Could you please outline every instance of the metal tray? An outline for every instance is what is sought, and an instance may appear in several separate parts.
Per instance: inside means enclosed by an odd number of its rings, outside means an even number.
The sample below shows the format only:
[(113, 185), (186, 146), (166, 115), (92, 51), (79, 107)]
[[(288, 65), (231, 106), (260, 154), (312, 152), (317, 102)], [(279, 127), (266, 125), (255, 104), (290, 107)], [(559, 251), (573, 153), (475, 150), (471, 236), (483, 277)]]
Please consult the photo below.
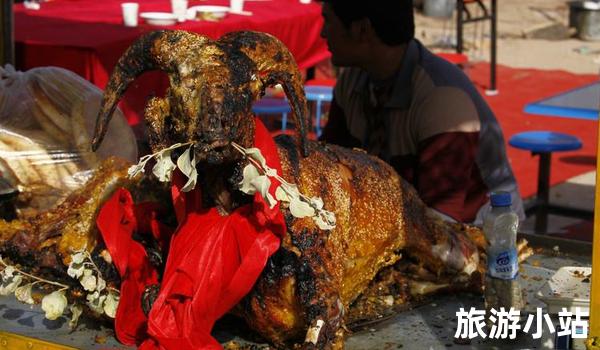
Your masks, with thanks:
[[(481, 295), (457, 294), (437, 296), (430, 301), (393, 315), (386, 315), (376, 322), (364, 323), (353, 328), (353, 332), (347, 339), (346, 350), (375, 349), (379, 350), (404, 349), (500, 349), (541, 348), (540, 339), (536, 340), (529, 334), (519, 334), (516, 340), (492, 341), (477, 338), (467, 343), (454, 339), (457, 323), (456, 312), (462, 307), (468, 310), (472, 307), (483, 309), (483, 299)], [(117, 343), (112, 329), (84, 320), (76, 332), (70, 332), (67, 325), (68, 320), (63, 318), (53, 321), (45, 320), (39, 306), (30, 307), (20, 303), (11, 297), (0, 297), (0, 331), (9, 332), (33, 339), (40, 339), (80, 349), (133, 349)], [(527, 263), (521, 265), (519, 278), (527, 297), (527, 305), (521, 314), (533, 313), (539, 306), (545, 310), (546, 305), (534, 295), (551, 276), (563, 266), (591, 267), (591, 256), (584, 253), (592, 250), (590, 244), (585, 242), (558, 240), (551, 237), (525, 235), (538, 253), (528, 259)], [(215, 329), (214, 334), (224, 345), (234, 342), (244, 345), (254, 345), (256, 349), (269, 349), (267, 345), (249, 335), (249, 331), (242, 325), (219, 323)], [(536, 239), (544, 243), (540, 245), (534, 244)], [(0, 333), (0, 343), (4, 333)], [(554, 248), (559, 246), (558, 253)]]

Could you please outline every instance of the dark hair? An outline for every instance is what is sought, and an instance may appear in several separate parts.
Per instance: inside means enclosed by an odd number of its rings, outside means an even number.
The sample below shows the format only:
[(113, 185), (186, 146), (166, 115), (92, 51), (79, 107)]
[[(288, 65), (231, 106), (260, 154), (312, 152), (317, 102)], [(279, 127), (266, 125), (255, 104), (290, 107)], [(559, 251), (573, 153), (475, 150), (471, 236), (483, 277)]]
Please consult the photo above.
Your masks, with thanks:
[(399, 45), (409, 42), (414, 36), (414, 25), (413, 4), (413, 0), (368, 0), (364, 1), (352, 0), (318, 0), (322, 2), (331, 4), (334, 12), (348, 28), (352, 22), (365, 18), (369, 19), (378, 37), (387, 45)]

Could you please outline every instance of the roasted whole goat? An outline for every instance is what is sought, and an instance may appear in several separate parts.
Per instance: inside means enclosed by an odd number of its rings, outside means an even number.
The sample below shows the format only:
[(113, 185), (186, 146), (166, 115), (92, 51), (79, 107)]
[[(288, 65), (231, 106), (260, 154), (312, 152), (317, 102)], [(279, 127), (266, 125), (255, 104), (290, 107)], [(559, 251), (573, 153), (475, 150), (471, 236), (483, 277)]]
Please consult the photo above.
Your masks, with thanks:
[[(146, 112), (151, 147), (156, 151), (178, 142), (195, 142), (196, 157), (202, 160), (198, 165), (199, 181), (208, 203), (219, 207), (224, 215), (248, 199), (238, 189), (241, 170), (247, 163), (231, 146), (231, 141), (247, 147), (252, 147), (254, 125), (250, 105), (264, 93), (265, 86), (281, 83), (292, 106), (299, 137), (279, 136), (276, 141), (283, 171), (282, 177), (298, 186), (303, 194), (322, 197), (326, 209), (335, 213), (337, 226), (329, 231), (320, 230), (310, 218), (296, 219), (282, 206), (288, 230), (279, 250), (271, 258), (253, 289), (233, 311), (270, 342), (281, 348), (297, 345), (308, 349), (343, 349), (345, 326), (349, 322), (374, 317), (384, 308), (392, 308), (436, 292), (466, 290), (480, 292), (484, 265), (482, 250), (485, 243), (479, 229), (463, 225), (444, 222), (432, 215), (413, 189), (384, 162), (363, 152), (305, 140), (307, 108), (300, 75), (292, 57), (282, 43), (267, 34), (243, 32), (229, 34), (216, 41), (197, 35), (179, 31), (157, 31), (141, 37), (121, 58), (107, 87), (93, 142), (94, 149), (99, 146), (117, 102), (135, 77), (147, 70), (159, 69), (168, 73), (171, 86), (164, 98), (154, 98), (149, 101)], [(70, 250), (61, 243), (60, 235), (70, 232), (57, 226), (43, 237), (30, 237), (15, 228), (28, 223), (14, 222), (5, 225), (14, 233), (1, 235), (0, 248), (6, 253), (18, 247), (20, 255), (42, 249), (55, 255), (49, 262), (59, 262)], [(92, 249), (97, 233), (92, 229), (84, 229), (74, 245)], [(90, 213), (98, 210), (101, 201), (90, 201), (72, 209)], [(93, 214), (80, 218), (90, 224), (93, 228)], [(27, 251), (22, 241), (38, 242)], [(110, 172), (118, 177), (125, 176), (122, 169)], [(27, 231), (30, 236), (42, 235), (41, 231)], [(67, 200), (78, 202), (76, 196)]]

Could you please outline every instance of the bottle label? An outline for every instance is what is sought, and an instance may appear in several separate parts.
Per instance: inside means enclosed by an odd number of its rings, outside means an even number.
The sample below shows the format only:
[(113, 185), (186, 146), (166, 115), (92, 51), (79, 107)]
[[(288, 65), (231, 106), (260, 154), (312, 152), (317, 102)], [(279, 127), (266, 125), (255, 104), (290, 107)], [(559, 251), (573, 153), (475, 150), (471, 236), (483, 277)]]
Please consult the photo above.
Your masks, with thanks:
[(503, 251), (502, 251), (497, 254), (491, 254), (488, 257), (488, 272), (490, 276), (495, 278), (508, 280), (513, 279), (517, 276), (518, 272), (518, 259), (517, 252), (515, 248)]

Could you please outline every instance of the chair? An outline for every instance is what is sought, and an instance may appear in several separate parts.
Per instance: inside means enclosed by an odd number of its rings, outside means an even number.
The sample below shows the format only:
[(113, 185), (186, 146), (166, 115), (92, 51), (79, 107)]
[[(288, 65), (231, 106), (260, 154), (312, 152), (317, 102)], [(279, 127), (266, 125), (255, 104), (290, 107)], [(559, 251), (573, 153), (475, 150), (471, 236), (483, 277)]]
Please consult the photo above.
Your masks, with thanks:
[(582, 147), (582, 143), (577, 137), (567, 134), (549, 131), (531, 131), (515, 134), (510, 138), (509, 143), (512, 147), (525, 150), (531, 151), (532, 155), (539, 155), (539, 165), (537, 191), (536, 198), (525, 206), (525, 212), (528, 217), (535, 212), (536, 217), (535, 226), (536, 233), (545, 233), (547, 230), (547, 217), (548, 213), (556, 214), (564, 216), (571, 216), (586, 219), (593, 219), (593, 213), (585, 210), (550, 204), (549, 201), (550, 173), (551, 167), (551, 158), (552, 152), (557, 152), (577, 150)]
[(439, 52), (435, 54), (449, 62), (462, 67), (466, 66), (468, 63), (468, 56), (464, 54), (454, 53), (443, 52)]
[(321, 127), (322, 105), (323, 102), (331, 102), (333, 97), (333, 86), (326, 86), (310, 85), (305, 87), (305, 93), (307, 101), (316, 103), (316, 109), (315, 114), (316, 118), (315, 125), (315, 130), (317, 138), (321, 136), (322, 131)]
[(291, 107), (286, 99), (279, 98), (266, 97), (254, 103), (252, 107), (252, 113), (260, 115), (282, 115), (281, 124), (281, 130), (285, 131), (287, 127), (287, 116), (291, 111)]

